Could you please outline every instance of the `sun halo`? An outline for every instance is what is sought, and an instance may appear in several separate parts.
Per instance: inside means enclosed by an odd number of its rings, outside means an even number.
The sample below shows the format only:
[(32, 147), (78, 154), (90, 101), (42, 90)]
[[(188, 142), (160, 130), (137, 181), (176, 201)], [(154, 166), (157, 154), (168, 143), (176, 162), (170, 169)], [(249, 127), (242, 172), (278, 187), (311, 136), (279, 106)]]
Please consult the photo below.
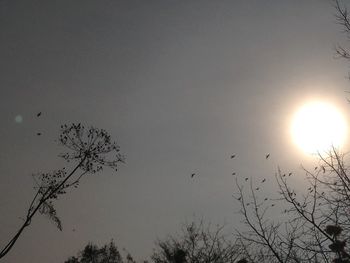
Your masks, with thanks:
[(347, 133), (347, 124), (344, 117), (336, 107), (329, 103), (318, 101), (314, 101), (305, 104), (294, 114), (291, 127), (291, 133), (293, 141), (301, 150), (308, 154), (314, 154), (328, 152), (332, 147), (339, 148), (345, 144)]

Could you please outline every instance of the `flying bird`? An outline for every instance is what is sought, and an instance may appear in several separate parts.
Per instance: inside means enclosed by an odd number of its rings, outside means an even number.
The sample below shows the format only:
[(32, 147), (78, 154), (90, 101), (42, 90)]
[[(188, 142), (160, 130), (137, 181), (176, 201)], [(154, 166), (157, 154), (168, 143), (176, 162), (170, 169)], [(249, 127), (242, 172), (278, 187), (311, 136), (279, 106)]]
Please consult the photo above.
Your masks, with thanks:
[(287, 175), (290, 176), (292, 175), (292, 172), (291, 172)]
[(267, 180), (265, 178), (264, 178), (261, 183), (263, 183)]
[(247, 179), (249, 178), (245, 178), (245, 181), (249, 180)]
[(263, 199), (266, 201), (269, 199), (267, 198)]
[(259, 189), (259, 187), (258, 187), (254, 190), (258, 191)]
[(192, 173), (191, 176), (192, 179), (195, 175), (195, 173)]
[(235, 158), (236, 155), (234, 154), (232, 155), (231, 156), (230, 158), (232, 159)]
[(232, 175), (236, 175), (236, 172), (233, 172)]
[(38, 131), (37, 136), (41, 136), (41, 133), (39, 132)]
[(36, 116), (39, 117), (41, 116), (42, 112), (39, 112), (39, 114), (38, 112)]
[(265, 158), (268, 159), (270, 157), (270, 153), (266, 154)]

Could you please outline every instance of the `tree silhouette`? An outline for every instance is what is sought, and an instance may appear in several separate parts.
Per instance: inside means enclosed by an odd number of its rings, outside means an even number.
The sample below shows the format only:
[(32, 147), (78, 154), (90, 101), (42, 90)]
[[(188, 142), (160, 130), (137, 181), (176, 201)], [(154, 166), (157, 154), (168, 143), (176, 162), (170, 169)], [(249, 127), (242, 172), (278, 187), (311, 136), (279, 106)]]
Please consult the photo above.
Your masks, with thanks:
[(4, 257), (13, 247), (16, 242), (25, 229), (30, 225), (34, 216), (39, 213), (45, 216), (55, 224), (59, 230), (62, 230), (62, 225), (60, 220), (54, 207), (54, 201), (66, 193), (68, 189), (77, 188), (83, 176), (87, 174), (94, 174), (102, 171), (104, 167), (109, 167), (116, 170), (120, 162), (123, 162), (124, 158), (120, 153), (119, 147), (115, 142), (111, 141), (111, 137), (105, 130), (92, 127), (87, 128), (80, 124), (74, 124), (68, 125), (62, 125), (60, 131), (59, 140), (60, 144), (67, 148), (68, 151), (59, 155), (68, 162), (75, 161), (76, 165), (69, 173), (65, 167), (61, 169), (50, 172), (40, 173), (33, 176), (35, 183), (35, 187), (36, 193), (31, 201), (26, 213), (23, 223), (18, 230), (5, 246), (0, 250), (0, 259)]
[(238, 246), (227, 239), (223, 232), (224, 226), (219, 226), (212, 228), (209, 224), (205, 225), (201, 220), (198, 224), (194, 222), (183, 226), (181, 237), (170, 236), (166, 239), (157, 242), (157, 248), (155, 249), (151, 258), (154, 263), (195, 263), (200, 262), (223, 263), (234, 263), (240, 255), (240, 251)]
[(123, 259), (118, 249), (113, 240), (107, 245), (105, 245), (100, 248), (92, 243), (87, 244), (81, 252), (80, 252), (78, 257), (71, 257), (64, 263), (136, 263), (132, 257), (129, 253), (126, 255), (126, 259)]
[[(248, 262), (328, 262), (349, 262), (350, 256), (346, 250), (346, 242), (350, 236), (350, 182), (349, 167), (345, 165), (345, 154), (339, 154), (337, 150), (333, 148), (327, 156), (319, 155), (320, 165), (310, 171), (304, 168), (308, 184), (307, 188), (299, 191), (292, 187), (291, 177), (286, 177), (284, 173), (279, 169), (275, 177), (278, 185), (278, 195), (274, 200), (268, 199), (262, 199), (255, 189), (252, 179), (248, 184), (237, 179), (236, 183), (238, 191), (237, 199), (241, 207), (240, 212), (244, 220), (246, 231), (237, 231), (239, 243), (242, 247)], [(278, 220), (273, 220), (268, 216), (273, 208), (276, 213), (278, 208), (282, 210)], [(277, 204), (274, 209), (271, 204)]]
[[(350, 237), (350, 176), (348, 162), (348, 155), (341, 153), (333, 147), (328, 154), (319, 154), (319, 165), (310, 170), (304, 168), (308, 184), (303, 191), (292, 186), (291, 177), (292, 173), (285, 173), (278, 169), (275, 178), (278, 186), (277, 197), (273, 199), (263, 197), (257, 192), (257, 188), (252, 180), (236, 180), (237, 192), (237, 200), (240, 204), (240, 210), (246, 229), (237, 231), (238, 241), (244, 253), (244, 262), (278, 262), (282, 263), (293, 262), (321, 262), (350, 263), (350, 256), (346, 244)], [(350, 38), (350, 19), (347, 8), (338, 0), (334, 0), (337, 23), (341, 25), (346, 36)], [(350, 60), (350, 51), (338, 44), (335, 49), (339, 57)], [(272, 210), (280, 209), (282, 213), (275, 221), (268, 217)]]
[[(336, 19), (337, 23), (341, 25), (344, 34), (348, 37), (350, 36), (350, 21), (348, 11), (346, 7), (347, 6), (342, 5), (340, 0), (335, 0), (334, 2), (334, 6), (336, 10)], [(342, 45), (338, 44), (335, 48), (338, 57), (350, 60), (350, 54), (348, 49), (343, 47)]]

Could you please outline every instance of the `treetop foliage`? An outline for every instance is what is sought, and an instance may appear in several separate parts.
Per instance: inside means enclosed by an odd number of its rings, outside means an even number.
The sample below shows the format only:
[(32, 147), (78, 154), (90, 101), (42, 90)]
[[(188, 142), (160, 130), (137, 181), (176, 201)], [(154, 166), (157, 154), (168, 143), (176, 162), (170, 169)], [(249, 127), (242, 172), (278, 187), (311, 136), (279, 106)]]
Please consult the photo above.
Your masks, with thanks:
[(91, 243), (87, 244), (77, 257), (74, 256), (65, 261), (64, 263), (136, 263), (129, 253), (126, 255), (125, 260), (121, 255), (118, 249), (113, 240), (107, 245), (105, 245), (99, 248), (99, 247)]
[(224, 226), (211, 227), (210, 225), (200, 221), (199, 223), (193, 222), (183, 226), (181, 235), (177, 237), (173, 236), (169, 236), (167, 239), (158, 241), (157, 244), (157, 249), (155, 249), (151, 258), (154, 263), (197, 263), (201, 262), (222, 263), (235, 263), (239, 255), (239, 247), (227, 238), (223, 232)]

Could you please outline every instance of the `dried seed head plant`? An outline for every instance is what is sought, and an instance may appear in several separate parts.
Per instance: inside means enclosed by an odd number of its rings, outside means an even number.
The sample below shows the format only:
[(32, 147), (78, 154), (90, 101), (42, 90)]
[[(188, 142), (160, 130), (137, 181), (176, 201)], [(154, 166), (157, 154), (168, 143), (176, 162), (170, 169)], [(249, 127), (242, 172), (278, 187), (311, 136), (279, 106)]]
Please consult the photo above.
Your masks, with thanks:
[(97, 174), (107, 167), (117, 171), (119, 164), (124, 162), (124, 156), (120, 153), (120, 149), (116, 142), (112, 141), (110, 136), (106, 130), (93, 127), (86, 128), (82, 123), (75, 124), (73, 123), (69, 125), (66, 124), (61, 126), (59, 138), (60, 144), (65, 147), (67, 151), (59, 155), (69, 163), (76, 162), (70, 172), (65, 166), (61, 169), (40, 173), (33, 175), (36, 193), (31, 201), (22, 224), (14, 235), (6, 245), (0, 250), (0, 260), (11, 250), (26, 227), (30, 225), (34, 216), (39, 212), (53, 222), (59, 230), (62, 230), (62, 224), (54, 206), (54, 202), (62, 195), (66, 194), (68, 189), (77, 188), (84, 175), (89, 174)]

